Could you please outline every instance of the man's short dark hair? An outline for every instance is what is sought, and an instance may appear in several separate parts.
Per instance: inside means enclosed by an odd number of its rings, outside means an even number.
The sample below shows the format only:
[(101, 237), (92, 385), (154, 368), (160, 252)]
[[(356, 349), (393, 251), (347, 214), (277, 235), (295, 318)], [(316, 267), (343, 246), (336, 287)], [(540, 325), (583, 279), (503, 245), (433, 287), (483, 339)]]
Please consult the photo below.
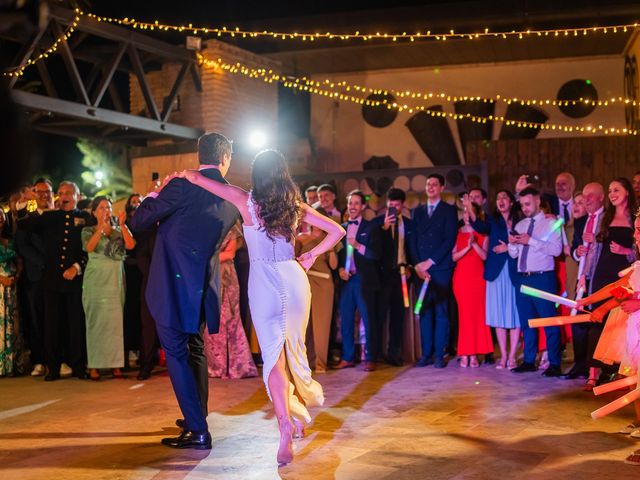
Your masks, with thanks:
[(312, 186), (307, 187), (304, 192), (306, 194), (319, 191), (318, 190), (318, 186), (314, 185), (310, 185)]
[(387, 199), (390, 200), (405, 202), (406, 198), (406, 195), (404, 191), (400, 189), (396, 188), (391, 188), (387, 193)]
[(35, 180), (33, 185), (35, 186), (37, 184), (41, 183), (45, 183), (51, 187), (53, 190), (53, 185), (51, 181), (48, 179), (44, 177), (40, 177)]
[(540, 197), (540, 191), (532, 187), (527, 187), (520, 192), (519, 195), (521, 197), (528, 195), (530, 195)]
[(230, 156), (232, 153), (232, 142), (223, 135), (218, 133), (207, 133), (198, 138), (198, 160), (201, 165), (220, 165), (222, 159), (225, 154)]
[(366, 196), (362, 191), (358, 190), (353, 190), (347, 194), (347, 199), (353, 196), (359, 196), (361, 200), (363, 206), (367, 204)]
[(317, 190), (319, 192), (325, 191), (329, 191), (335, 195), (336, 193), (336, 189), (330, 184), (323, 184), (319, 186)]
[(473, 191), (479, 191), (481, 194), (482, 198), (486, 200), (488, 198), (488, 194), (487, 193), (483, 188), (478, 187), (476, 188), (471, 188), (469, 191), (470, 194)]
[(89, 198), (85, 198), (78, 201), (77, 206), (78, 209), (83, 210), (84, 210), (92, 206), (92, 202), (93, 200)]
[(427, 180), (432, 178), (436, 178), (439, 182), (441, 186), (445, 186), (445, 178), (441, 175), (437, 173), (432, 173), (428, 175)]

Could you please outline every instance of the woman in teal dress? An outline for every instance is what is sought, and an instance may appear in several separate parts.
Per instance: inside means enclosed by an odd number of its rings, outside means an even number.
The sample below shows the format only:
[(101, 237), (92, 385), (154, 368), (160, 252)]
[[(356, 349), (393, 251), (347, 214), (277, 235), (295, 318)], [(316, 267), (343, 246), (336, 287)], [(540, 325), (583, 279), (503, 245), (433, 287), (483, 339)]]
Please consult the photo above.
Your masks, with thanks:
[(97, 196), (91, 204), (91, 211), (97, 225), (83, 228), (82, 233), (83, 248), (88, 254), (88, 261), (84, 275), (82, 300), (86, 318), (87, 364), (90, 371), (90, 379), (100, 380), (100, 369), (112, 369), (114, 378), (122, 378), (121, 369), (124, 365), (123, 310), (125, 296), (124, 269), (125, 249), (134, 249), (135, 241), (125, 222), (125, 216), (121, 215), (119, 226), (114, 224), (112, 217), (112, 203), (106, 196)]
[(14, 370), (16, 326), (18, 311), (16, 292), (16, 284), (20, 271), (20, 264), (12, 241), (10, 237), (6, 214), (0, 208), (0, 377), (12, 375)]

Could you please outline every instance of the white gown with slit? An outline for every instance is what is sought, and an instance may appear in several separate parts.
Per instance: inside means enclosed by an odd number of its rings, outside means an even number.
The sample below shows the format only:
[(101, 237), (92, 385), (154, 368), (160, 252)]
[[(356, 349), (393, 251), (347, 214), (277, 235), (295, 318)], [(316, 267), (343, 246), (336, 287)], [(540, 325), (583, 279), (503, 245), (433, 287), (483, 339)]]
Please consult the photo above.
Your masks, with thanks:
[[(261, 228), (261, 223), (256, 212), (255, 204), (250, 193), (248, 201), (248, 208), (253, 222), (253, 226), (242, 226), (250, 260), (250, 269), (248, 289), (250, 310), (263, 358), (263, 378), (269, 397), (271, 398), (268, 382), (270, 373), (276, 363), (283, 348), (286, 355), (290, 387), (289, 399), (291, 415), (308, 423), (312, 420), (305, 406), (323, 405), (324, 399), (322, 386), (312, 378), (306, 355), (305, 334), (309, 318), (311, 295), (309, 281), (304, 270), (295, 259), (293, 243), (279, 237), (271, 240)], [(302, 401), (294, 393), (294, 387)]]

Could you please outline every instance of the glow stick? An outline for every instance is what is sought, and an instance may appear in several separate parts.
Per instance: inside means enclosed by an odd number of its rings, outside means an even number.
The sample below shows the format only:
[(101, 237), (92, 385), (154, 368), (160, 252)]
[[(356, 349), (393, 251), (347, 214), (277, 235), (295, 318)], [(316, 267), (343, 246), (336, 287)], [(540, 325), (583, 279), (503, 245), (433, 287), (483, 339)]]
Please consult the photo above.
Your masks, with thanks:
[(640, 398), (640, 389), (636, 388), (636, 389), (632, 391), (612, 402), (591, 413), (591, 417), (594, 419), (602, 418), (607, 415), (623, 407)]
[(528, 323), (530, 328), (535, 328), (551, 326), (557, 326), (569, 324), (586, 322), (590, 321), (590, 314), (582, 314), (584, 315), (566, 316), (559, 316), (530, 319)]
[[(586, 254), (585, 256), (580, 257), (578, 270), (577, 279), (582, 281), (578, 282), (581, 284), (576, 293), (575, 300), (578, 300), (582, 298), (585, 292), (585, 286), (586, 279), (583, 278), (584, 274), (584, 270), (586, 261)], [(576, 307), (571, 309), (570, 315), (576, 315), (577, 311)]]
[(520, 292), (527, 295), (546, 300), (573, 308), (577, 308), (576, 301), (564, 298), (560, 296), (531, 287), (525, 285), (521, 285)]
[(429, 281), (429, 279), (425, 279), (423, 283), (420, 291), (419, 296), (414, 309), (414, 314), (418, 316), (422, 307), (424, 298), (428, 287)]
[(402, 285), (402, 290), (404, 305), (405, 308), (409, 308), (410, 305), (409, 300), (408, 289), (407, 285), (406, 270), (404, 266), (400, 266), (400, 270)]
[(308, 270), (307, 273), (308, 276), (319, 277), (317, 278), (327, 279), (331, 278), (330, 274), (324, 272), (320, 272), (311, 270)]
[(347, 244), (347, 248), (346, 259), (345, 268), (348, 274), (350, 272), (353, 261), (354, 248), (351, 244)]
[(562, 218), (558, 218), (553, 224), (551, 229), (542, 239), (542, 241), (547, 241), (550, 239), (551, 235), (558, 231), (564, 224), (564, 219)]
[(593, 392), (595, 395), (599, 395), (623, 388), (627, 387), (631, 387), (637, 384), (638, 380), (636, 376), (629, 376), (622, 379), (611, 382), (600, 386), (594, 387)]

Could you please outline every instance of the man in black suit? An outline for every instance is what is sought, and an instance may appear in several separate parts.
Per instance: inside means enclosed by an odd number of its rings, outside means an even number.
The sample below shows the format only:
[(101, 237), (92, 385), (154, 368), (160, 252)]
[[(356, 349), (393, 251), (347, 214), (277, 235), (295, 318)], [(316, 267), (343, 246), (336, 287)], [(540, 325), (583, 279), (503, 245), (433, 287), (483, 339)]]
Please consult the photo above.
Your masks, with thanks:
[[(211, 449), (211, 439), (207, 423), (208, 380), (203, 333), (206, 324), (210, 333), (217, 333), (220, 321), (219, 254), (220, 244), (239, 216), (237, 209), (230, 203), (180, 178), (174, 178), (158, 191), (150, 194), (139, 206), (131, 223), (134, 231), (152, 230), (159, 222), (145, 297), (155, 322), (160, 342), (166, 353), (168, 370), (175, 394), (184, 417), (182, 434), (178, 437), (162, 439), (162, 444), (175, 448)], [(223, 182), (231, 161), (232, 147), (230, 141), (220, 134), (212, 133), (201, 136), (198, 142), (198, 156), (201, 174), (212, 180)]]
[[(582, 193), (587, 214), (575, 220), (573, 241), (571, 247), (571, 256), (583, 266), (578, 268), (581, 274), (575, 292), (583, 291), (584, 296), (591, 294), (591, 284), (602, 246), (596, 239), (601, 227), (604, 214), (604, 206), (605, 194), (603, 186), (595, 181), (584, 186)], [(588, 346), (591, 329), (598, 324), (590, 322), (572, 324), (572, 339), (574, 350), (574, 366), (563, 376), (567, 379), (588, 378), (589, 374), (589, 368), (588, 364), (591, 360), (589, 352), (595, 350), (595, 345)]]
[[(30, 351), (30, 360), (33, 368), (31, 376), (39, 376), (45, 374), (44, 359), (43, 334), (44, 312), (44, 300), (42, 284), (45, 261), (45, 245), (44, 240), (40, 234), (28, 231), (18, 225), (14, 240), (19, 254), (24, 260), (25, 267), (22, 284), (26, 298), (25, 325), (25, 335)], [(36, 202), (37, 209), (29, 215), (39, 216), (45, 211), (54, 209), (52, 183), (46, 179), (40, 179), (35, 182), (32, 194)]]
[[(456, 240), (458, 222), (456, 208), (442, 200), (441, 196), (445, 186), (445, 178), (438, 174), (430, 174), (426, 184), (427, 204), (416, 207), (413, 216), (415, 234), (412, 243), (412, 257), (415, 261), (415, 271), (418, 278), (415, 285), (418, 292), (421, 288), (424, 280), (428, 275), (430, 279), (420, 314), (420, 321), (422, 352), (421, 358), (417, 361), (416, 366), (423, 367), (434, 363), (436, 368), (446, 367), (444, 356), (449, 337), (449, 325), (448, 304), (451, 293), (451, 280), (453, 269), (452, 251)], [(431, 356), (435, 355), (435, 362)]]
[(366, 197), (361, 191), (355, 190), (347, 195), (349, 220), (343, 225), (347, 233), (343, 241), (343, 247), (339, 253), (339, 275), (343, 282), (340, 299), (341, 328), (343, 347), (342, 359), (335, 369), (355, 367), (354, 327), (356, 310), (359, 312), (365, 328), (366, 342), (364, 371), (374, 371), (377, 354), (377, 334), (375, 306), (376, 302), (376, 294), (379, 289), (378, 267), (376, 262), (379, 258), (379, 238), (378, 229), (362, 218), (362, 213), (366, 207)]
[(409, 305), (404, 303), (403, 290), (408, 288), (406, 282), (408, 273), (410, 244), (413, 236), (413, 221), (402, 214), (406, 197), (405, 192), (396, 188), (391, 188), (387, 194), (387, 209), (386, 213), (375, 218), (371, 223), (379, 230), (381, 249), (379, 264), (380, 268), (381, 287), (377, 299), (378, 328), (382, 331), (389, 315), (389, 335), (387, 360), (391, 365), (398, 366), (403, 365), (402, 354), (403, 328), (405, 312)]
[[(79, 378), (87, 378), (85, 367), (86, 355), (85, 321), (82, 300), (82, 274), (87, 262), (87, 254), (82, 250), (81, 231), (90, 221), (90, 214), (76, 208), (80, 189), (73, 182), (62, 182), (58, 189), (60, 210), (47, 211), (39, 215), (26, 216), (20, 219), (19, 226), (27, 231), (40, 234), (44, 240), (45, 247), (44, 256), (43, 286), (45, 310), (43, 333), (45, 357), (48, 372), (44, 381), (57, 380), (60, 376), (61, 355), (64, 350), (73, 375)], [(22, 210), (21, 216), (26, 215), (26, 210)]]

